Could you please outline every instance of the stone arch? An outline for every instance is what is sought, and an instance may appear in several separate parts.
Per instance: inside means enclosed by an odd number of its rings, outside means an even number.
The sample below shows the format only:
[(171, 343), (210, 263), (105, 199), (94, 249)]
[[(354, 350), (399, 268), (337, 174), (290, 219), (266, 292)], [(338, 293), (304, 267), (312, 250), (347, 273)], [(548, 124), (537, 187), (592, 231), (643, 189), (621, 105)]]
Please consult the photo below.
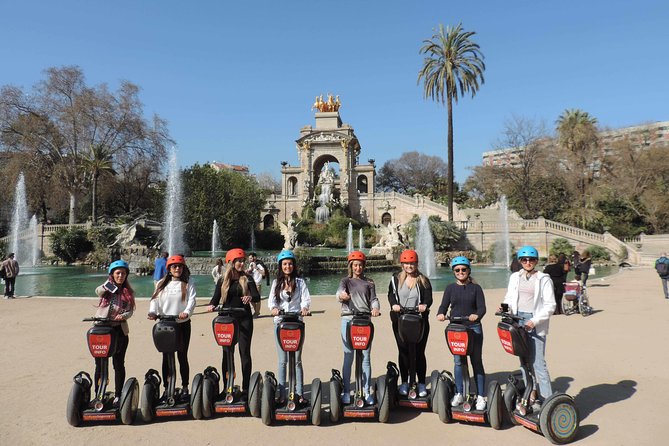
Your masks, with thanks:
[(268, 214), (263, 217), (263, 229), (265, 230), (274, 228), (275, 222), (274, 216), (272, 214)]
[(298, 181), (296, 177), (292, 176), (288, 178), (287, 183), (287, 195), (292, 196), (296, 196), (298, 193)]
[(359, 175), (357, 179), (357, 189), (360, 194), (367, 194), (368, 192), (368, 180), (366, 175)]
[(391, 224), (392, 222), (392, 217), (390, 213), (386, 212), (382, 215), (381, 219), (382, 225), (387, 226)]
[[(326, 162), (335, 163), (339, 166), (341, 170), (342, 164), (338, 158), (331, 154), (324, 154), (315, 159), (312, 165), (312, 184), (315, 185), (317, 184), (321, 171)], [(335, 172), (339, 175), (340, 175), (340, 172)]]

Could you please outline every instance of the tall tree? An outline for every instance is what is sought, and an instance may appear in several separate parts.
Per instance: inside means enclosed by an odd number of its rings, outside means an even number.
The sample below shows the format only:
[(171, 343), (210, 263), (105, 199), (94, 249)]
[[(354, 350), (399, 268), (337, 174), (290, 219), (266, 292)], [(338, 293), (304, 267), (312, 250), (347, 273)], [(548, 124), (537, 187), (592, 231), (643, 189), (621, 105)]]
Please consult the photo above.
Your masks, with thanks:
[(425, 195), (430, 194), (436, 194), (448, 169), (441, 157), (427, 155), (416, 151), (402, 153), (399, 159), (393, 159), (386, 162), (381, 168), (377, 177), (377, 185), (381, 190), (394, 191), (406, 194), (420, 193)]
[(113, 162), (111, 153), (103, 145), (91, 145), (89, 154), (83, 158), (83, 166), (89, 172), (92, 189), (91, 194), (91, 200), (92, 204), (91, 208), (91, 221), (94, 225), (97, 220), (97, 200), (98, 180), (101, 175), (107, 174), (116, 175), (116, 172), (113, 167)]
[(446, 32), (440, 23), (438, 33), (433, 34), (432, 38), (424, 41), (419, 53), (425, 55), (422, 68), (418, 77), (418, 83), (423, 82), (423, 96), (447, 105), (448, 117), (448, 213), (449, 221), (453, 221), (453, 207), (454, 181), (453, 168), (454, 164), (453, 141), (453, 102), (457, 103), (460, 96), (470, 93), (473, 98), (484, 81), (483, 73), (485, 69), (484, 57), (478, 45), (470, 39), (477, 33), (470, 31), (463, 31), (461, 23), (454, 27), (447, 27)]
[(597, 120), (588, 113), (578, 109), (568, 109), (563, 112), (556, 122), (559, 146), (566, 151), (566, 156), (562, 166), (568, 173), (575, 183), (576, 193), (576, 202), (572, 208), (574, 215), (565, 215), (572, 223), (577, 223), (583, 228), (598, 217), (598, 213), (593, 204), (593, 196), (588, 193), (597, 173), (602, 170), (603, 158), (597, 154), (598, 140)]

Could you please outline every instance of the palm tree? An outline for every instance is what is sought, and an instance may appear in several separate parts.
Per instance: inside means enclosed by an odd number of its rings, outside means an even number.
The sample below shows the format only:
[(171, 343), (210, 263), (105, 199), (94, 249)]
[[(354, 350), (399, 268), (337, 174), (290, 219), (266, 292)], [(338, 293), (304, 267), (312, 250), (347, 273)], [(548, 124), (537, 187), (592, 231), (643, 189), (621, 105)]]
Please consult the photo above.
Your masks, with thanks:
[(570, 153), (573, 161), (565, 167), (572, 172), (573, 176), (576, 180), (577, 200), (576, 206), (572, 209), (579, 218), (579, 224), (583, 227), (590, 221), (596, 218), (597, 213), (590, 209), (588, 201), (589, 194), (588, 189), (594, 180), (596, 167), (594, 154), (598, 144), (597, 120), (588, 113), (578, 109), (566, 109), (556, 121), (556, 129), (559, 145)]
[(439, 24), (439, 30), (428, 40), (424, 40), (419, 53), (425, 55), (422, 68), (418, 77), (418, 84), (423, 80), (423, 95), (425, 99), (432, 99), (447, 105), (448, 115), (448, 213), (449, 221), (453, 221), (454, 176), (453, 171), (454, 160), (453, 149), (453, 115), (452, 106), (453, 102), (457, 103), (459, 97), (469, 92), (473, 98), (484, 81), (483, 73), (485, 69), (484, 58), (478, 45), (470, 39), (477, 33), (469, 31), (463, 31), (461, 22), (455, 28), (448, 26), (445, 32), (443, 25)]
[(90, 147), (90, 153), (83, 160), (83, 167), (89, 172), (92, 185), (92, 211), (91, 215), (92, 223), (95, 224), (97, 217), (96, 213), (97, 201), (97, 185), (99, 177), (103, 174), (107, 174), (116, 175), (113, 165), (112, 155), (108, 149), (106, 149), (104, 145), (92, 145)]

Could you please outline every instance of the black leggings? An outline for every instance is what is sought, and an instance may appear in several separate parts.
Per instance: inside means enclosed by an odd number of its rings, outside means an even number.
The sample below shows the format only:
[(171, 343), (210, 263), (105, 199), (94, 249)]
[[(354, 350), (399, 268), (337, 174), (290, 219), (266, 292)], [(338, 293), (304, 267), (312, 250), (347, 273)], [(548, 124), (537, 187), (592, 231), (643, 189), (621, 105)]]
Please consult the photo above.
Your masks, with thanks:
[[(398, 326), (399, 317), (397, 313), (391, 311), (391, 317), (392, 327), (398, 349), (398, 358), (401, 382), (410, 382), (409, 372), (410, 360), (410, 345), (403, 343), (399, 335)], [(427, 316), (423, 316), (424, 330), (423, 336), (420, 342), (415, 346), (416, 356), (416, 367), (417, 383), (425, 384), (426, 373), (427, 369), (427, 363), (425, 353), (426, 346), (429, 335), (430, 327)]]
[[(251, 344), (253, 332), (253, 320), (250, 316), (238, 319), (239, 334), (238, 345), (242, 370), (242, 392), (248, 392), (248, 388), (252, 369), (251, 348)], [(221, 371), (221, 375), (224, 383), (225, 383), (225, 377), (228, 371), (228, 366), (225, 355), (223, 355)]]
[[(188, 351), (191, 334), (191, 321), (189, 320), (178, 325), (181, 331), (182, 341), (183, 342), (181, 350), (177, 352), (177, 357), (179, 364), (179, 369), (182, 382), (182, 387), (185, 387), (189, 385), (189, 374)], [(167, 389), (169, 375), (168, 362), (168, 357), (173, 353), (163, 353), (162, 370), (164, 384)]]
[[(129, 337), (123, 333), (122, 328), (118, 326), (112, 329), (117, 333), (114, 333), (117, 339), (117, 348), (116, 352), (112, 357), (112, 362), (115, 374), (115, 396), (120, 397), (125, 380), (126, 373), (125, 368), (125, 357), (129, 342)], [(101, 376), (102, 361), (109, 360), (106, 358), (95, 358), (95, 366), (94, 379), (96, 392), (99, 387), (99, 383)]]

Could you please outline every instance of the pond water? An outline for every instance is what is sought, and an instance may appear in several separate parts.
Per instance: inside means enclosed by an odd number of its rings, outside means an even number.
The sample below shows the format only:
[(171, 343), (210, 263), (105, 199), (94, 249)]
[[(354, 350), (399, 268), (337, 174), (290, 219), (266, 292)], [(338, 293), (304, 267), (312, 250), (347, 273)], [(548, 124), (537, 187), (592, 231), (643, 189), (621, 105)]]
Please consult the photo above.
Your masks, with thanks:
[[(16, 294), (20, 296), (55, 296), (78, 297), (95, 297), (94, 289), (106, 280), (105, 270), (96, 270), (82, 266), (41, 266), (43, 267), (21, 268), (21, 272), (16, 282)], [(485, 289), (506, 287), (510, 273), (505, 268), (499, 267), (474, 265), (472, 277)], [(337, 274), (306, 277), (309, 289), (312, 295), (334, 294), (342, 275)], [(130, 276), (130, 282), (138, 298), (145, 298), (150, 296), (153, 290), (153, 282), (151, 276)], [(450, 268), (440, 267), (436, 271), (437, 278), (431, 280), (434, 292), (442, 292), (446, 286), (454, 281)], [(213, 296), (214, 283), (210, 275), (193, 275), (193, 279), (199, 296)], [(377, 294), (382, 295), (386, 294), (391, 272), (381, 272), (368, 275), (377, 283)], [(618, 272), (618, 266), (596, 267), (596, 276), (591, 276), (590, 281)], [(265, 284), (262, 295), (267, 296), (268, 288)], [(573, 279), (573, 273), (570, 273), (569, 279)]]

